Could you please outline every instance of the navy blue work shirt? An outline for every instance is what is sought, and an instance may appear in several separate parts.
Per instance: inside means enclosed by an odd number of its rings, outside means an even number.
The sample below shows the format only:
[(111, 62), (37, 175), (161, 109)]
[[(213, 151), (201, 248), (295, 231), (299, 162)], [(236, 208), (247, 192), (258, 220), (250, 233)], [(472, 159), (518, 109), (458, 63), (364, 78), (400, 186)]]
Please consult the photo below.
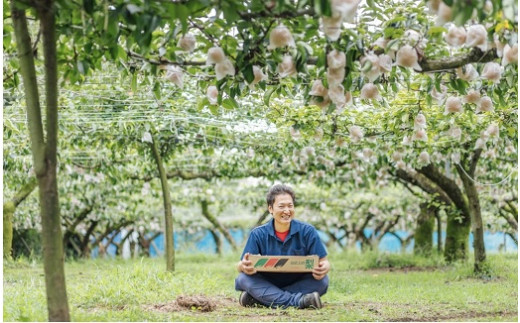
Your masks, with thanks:
[[(274, 228), (274, 218), (268, 222), (260, 226), (253, 229), (250, 234), (241, 257), (243, 260), (245, 253), (265, 255), (296, 255), (300, 256), (313, 255), (318, 255), (319, 259), (323, 258), (327, 256), (327, 252), (319, 237), (316, 229), (312, 225), (295, 219), (291, 220), (289, 233), (283, 242), (276, 236)], [(299, 273), (269, 273), (258, 273), (265, 277), (280, 287), (288, 285), (297, 280), (305, 274)]]

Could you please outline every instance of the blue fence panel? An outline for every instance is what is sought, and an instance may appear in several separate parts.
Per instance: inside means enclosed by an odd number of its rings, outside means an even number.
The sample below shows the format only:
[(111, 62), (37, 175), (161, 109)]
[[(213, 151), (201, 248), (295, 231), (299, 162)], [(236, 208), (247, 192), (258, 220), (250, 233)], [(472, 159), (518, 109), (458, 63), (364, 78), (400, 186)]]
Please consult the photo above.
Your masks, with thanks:
[[(192, 233), (185, 231), (176, 231), (174, 237), (175, 249), (185, 252), (197, 252), (214, 253), (216, 250), (216, 245), (213, 237), (209, 230)], [(509, 252), (517, 252), (518, 248), (511, 237), (501, 232), (485, 232), (484, 237), (486, 252), (490, 253), (494, 253), (502, 251)], [(390, 234), (386, 234), (381, 240), (379, 246), (379, 251), (391, 252), (396, 253), (401, 251), (401, 245), (398, 238)], [(229, 231), (238, 246), (243, 245), (249, 233), (244, 230), (238, 229), (233, 229)], [(158, 249), (160, 253), (164, 253), (164, 238), (162, 234), (153, 240), (154, 245)], [(231, 247), (228, 241), (221, 235), (220, 236), (222, 243), (223, 252), (227, 252), (231, 251)], [(109, 256), (114, 257), (116, 249), (115, 245), (110, 245), (106, 251)], [(403, 239), (407, 237), (409, 233), (404, 231), (396, 231), (396, 234)], [(318, 231), (320, 237), (325, 243), (330, 239), (325, 233)], [(160, 256), (152, 245), (150, 248), (150, 257)], [(99, 254), (98, 248), (94, 248), (91, 254), (93, 258), (97, 257)], [(406, 249), (406, 252), (413, 252), (413, 239)], [(473, 234), (470, 234), (469, 240), (471, 252), (473, 249)], [(434, 249), (437, 244), (437, 233), (433, 233), (433, 239)], [(121, 237), (119, 233), (113, 240), (117, 243), (121, 241)], [(364, 231), (367, 236), (371, 235), (373, 230), (369, 228)], [(442, 232), (441, 237), (444, 244), (445, 236), (445, 232)], [(102, 243), (106, 243), (110, 237), (109, 235)], [(359, 250), (361, 245), (358, 241), (356, 245)]]

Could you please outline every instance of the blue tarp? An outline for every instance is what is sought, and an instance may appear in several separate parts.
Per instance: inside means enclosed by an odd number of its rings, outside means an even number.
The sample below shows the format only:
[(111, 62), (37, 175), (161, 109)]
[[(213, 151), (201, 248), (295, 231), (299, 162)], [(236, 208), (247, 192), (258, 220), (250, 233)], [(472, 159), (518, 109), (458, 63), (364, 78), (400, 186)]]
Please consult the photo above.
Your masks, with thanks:
[[(185, 231), (175, 232), (174, 237), (174, 242), (177, 250), (181, 249), (184, 252), (201, 252), (214, 253), (216, 250), (216, 245), (213, 237), (209, 230), (190, 234)], [(486, 252), (491, 253), (495, 253), (500, 251), (511, 252), (517, 252), (517, 247), (512, 238), (501, 232), (485, 232), (484, 237)], [(379, 246), (379, 251), (394, 252), (401, 252), (401, 247), (400, 241), (394, 236), (390, 234), (386, 234), (381, 240)], [(235, 229), (229, 231), (238, 246), (242, 245), (247, 237), (248, 233), (243, 230)], [(162, 253), (164, 249), (164, 239), (162, 234), (153, 240), (155, 247), (150, 247), (150, 255), (153, 257), (158, 256), (155, 246)], [(223, 251), (231, 251), (231, 246), (224, 237), (220, 235)], [(108, 247), (107, 254), (111, 256), (115, 255), (115, 246), (112, 245)], [(409, 233), (402, 231), (397, 231), (396, 234), (403, 239), (407, 237)], [(322, 232), (318, 232), (324, 242), (327, 242), (329, 238)], [(413, 240), (405, 251), (409, 252), (413, 252)], [(473, 235), (470, 233), (470, 250), (473, 251)], [(92, 251), (92, 257), (97, 257), (98, 253), (97, 247)], [(372, 229), (365, 229), (365, 235), (372, 235)], [(434, 247), (437, 243), (437, 235), (436, 232), (433, 236)], [(114, 240), (116, 243), (122, 240), (119, 234)], [(442, 240), (444, 241), (446, 232), (442, 232)], [(359, 241), (356, 246), (360, 248)]]

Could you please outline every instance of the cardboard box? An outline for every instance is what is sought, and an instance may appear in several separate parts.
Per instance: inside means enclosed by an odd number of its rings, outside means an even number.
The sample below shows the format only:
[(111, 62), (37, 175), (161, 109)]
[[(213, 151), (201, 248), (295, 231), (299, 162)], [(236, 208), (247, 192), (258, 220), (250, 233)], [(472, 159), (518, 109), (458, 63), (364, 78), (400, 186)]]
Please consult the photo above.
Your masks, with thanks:
[(253, 265), (258, 272), (295, 272), (301, 273), (308, 272), (312, 272), (313, 268), (318, 267), (318, 260), (319, 260), (317, 255), (301, 256), (276, 256), (250, 255), (249, 258), (252, 261)]

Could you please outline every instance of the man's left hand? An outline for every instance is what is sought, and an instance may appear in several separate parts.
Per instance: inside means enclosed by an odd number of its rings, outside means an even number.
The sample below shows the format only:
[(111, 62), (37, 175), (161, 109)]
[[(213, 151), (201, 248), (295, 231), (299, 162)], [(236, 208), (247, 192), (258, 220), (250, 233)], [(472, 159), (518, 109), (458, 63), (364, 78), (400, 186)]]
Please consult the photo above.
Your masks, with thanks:
[(330, 269), (330, 264), (328, 260), (325, 258), (323, 258), (319, 260), (319, 262), (318, 267), (313, 269), (312, 273), (313, 277), (317, 280), (321, 280), (322, 279), (326, 276)]

